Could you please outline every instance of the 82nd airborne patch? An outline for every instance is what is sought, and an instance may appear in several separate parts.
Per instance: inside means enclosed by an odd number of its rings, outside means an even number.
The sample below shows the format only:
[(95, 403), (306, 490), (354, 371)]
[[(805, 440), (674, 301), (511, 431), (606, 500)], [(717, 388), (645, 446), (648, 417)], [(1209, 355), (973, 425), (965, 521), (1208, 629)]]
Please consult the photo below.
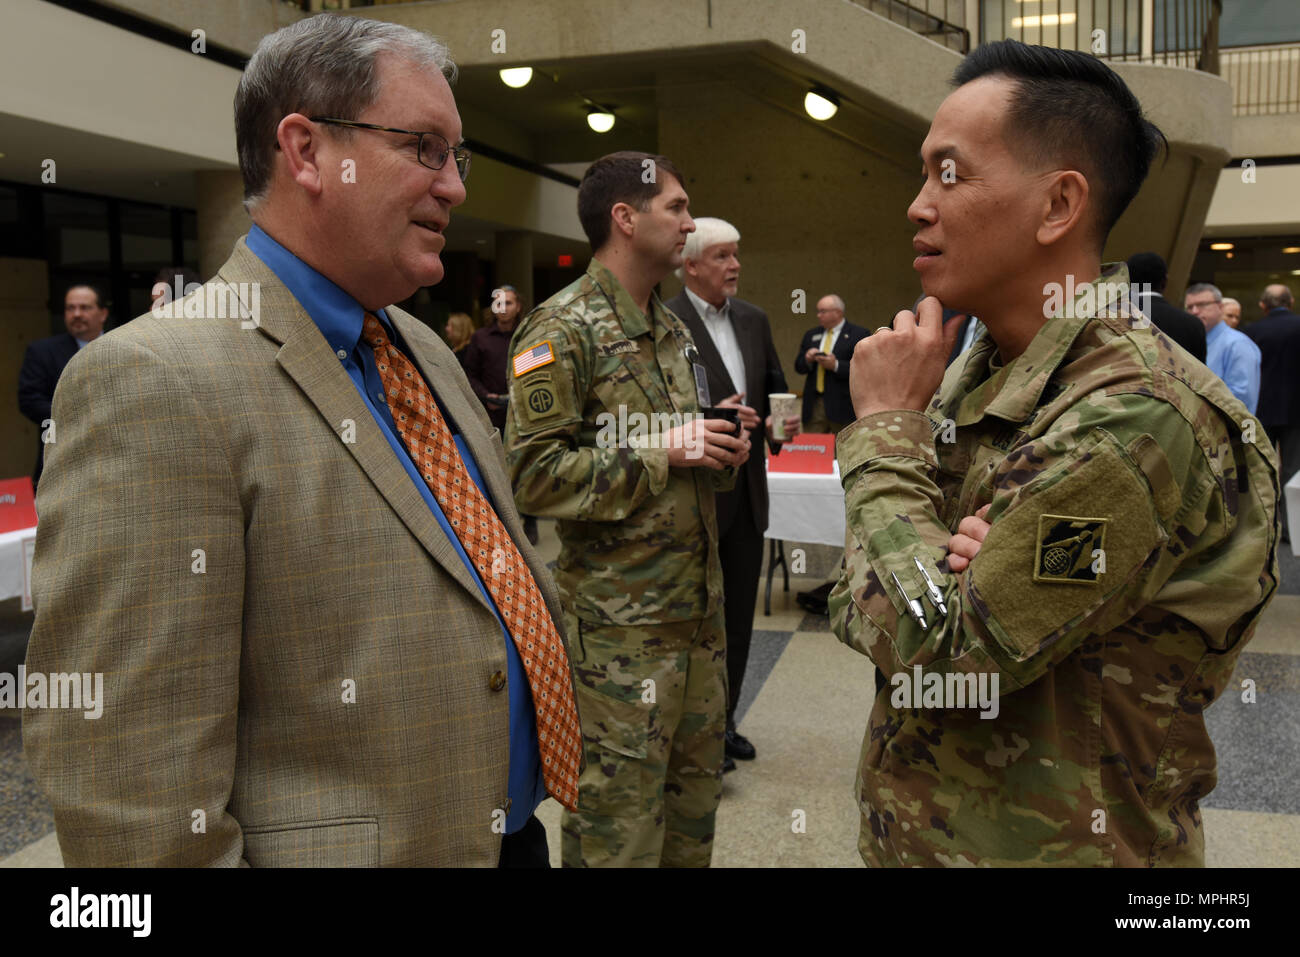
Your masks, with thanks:
[(523, 394), (523, 402), (521, 410), (530, 422), (548, 418), (559, 411), (553, 378), (549, 370), (532, 373), (520, 387)]
[(1104, 556), (1104, 545), (1106, 518), (1089, 518), (1045, 514), (1040, 516), (1033, 579), (1040, 582), (1088, 585), (1096, 583), (1105, 571)]

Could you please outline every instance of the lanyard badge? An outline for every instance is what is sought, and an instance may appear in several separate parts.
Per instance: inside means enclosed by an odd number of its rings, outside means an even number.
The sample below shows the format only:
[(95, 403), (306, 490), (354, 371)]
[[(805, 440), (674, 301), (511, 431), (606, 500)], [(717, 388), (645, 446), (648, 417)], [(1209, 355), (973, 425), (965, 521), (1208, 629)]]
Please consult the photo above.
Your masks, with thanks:
[(697, 395), (697, 400), (701, 409), (709, 408), (712, 404), (707, 379), (706, 371), (700, 360), (700, 356), (693, 343), (688, 343), (685, 348), (684, 353), (692, 368)]

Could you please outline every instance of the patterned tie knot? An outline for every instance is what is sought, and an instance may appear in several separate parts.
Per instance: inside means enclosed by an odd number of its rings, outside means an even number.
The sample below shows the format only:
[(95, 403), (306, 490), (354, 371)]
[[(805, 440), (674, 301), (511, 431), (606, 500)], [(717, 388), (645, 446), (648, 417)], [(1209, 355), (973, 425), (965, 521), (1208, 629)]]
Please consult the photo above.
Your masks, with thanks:
[(362, 338), (376, 350), (390, 347), (390, 342), (382, 324), (374, 314), (367, 312), (364, 317)]

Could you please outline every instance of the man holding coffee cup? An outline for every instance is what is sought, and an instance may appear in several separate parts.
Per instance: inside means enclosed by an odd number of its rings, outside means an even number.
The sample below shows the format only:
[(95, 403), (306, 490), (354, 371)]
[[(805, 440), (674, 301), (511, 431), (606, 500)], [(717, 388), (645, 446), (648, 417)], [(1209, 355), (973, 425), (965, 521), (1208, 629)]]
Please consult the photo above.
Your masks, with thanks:
[[(688, 236), (676, 274), (686, 288), (665, 305), (684, 321), (696, 344), (707, 379), (707, 387), (717, 406), (738, 406), (740, 421), (754, 443), (761, 425), (774, 455), (801, 428), (796, 396), (789, 393), (766, 314), (757, 306), (735, 297), (740, 269), (738, 257), (739, 231), (724, 220), (704, 216), (695, 219), (696, 230)], [(734, 759), (749, 760), (757, 756), (753, 745), (735, 729), (735, 713), (748, 656), (763, 553), (763, 535), (769, 521), (765, 457), (755, 454), (739, 469), (734, 490), (715, 494), (719, 539), (719, 553), (724, 579), (728, 683), (725, 770), (734, 769)], [(784, 410), (776, 408), (784, 397)]]
[(578, 215), (594, 254), (585, 274), (525, 317), (515, 332), (505, 442), (515, 498), (524, 513), (555, 518), (562, 548), (554, 572), (567, 622), (587, 761), (579, 780), (578, 810), (562, 814), (562, 859), (565, 866), (706, 866), (710, 863), (723, 766), (726, 694), (722, 567), (718, 559), (714, 490), (730, 488), (750, 452), (750, 440), (710, 411), (696, 345), (681, 320), (664, 306), (653, 288), (681, 263), (681, 250), (694, 227), (681, 174), (667, 157), (625, 151), (601, 157), (587, 169), (578, 191)]

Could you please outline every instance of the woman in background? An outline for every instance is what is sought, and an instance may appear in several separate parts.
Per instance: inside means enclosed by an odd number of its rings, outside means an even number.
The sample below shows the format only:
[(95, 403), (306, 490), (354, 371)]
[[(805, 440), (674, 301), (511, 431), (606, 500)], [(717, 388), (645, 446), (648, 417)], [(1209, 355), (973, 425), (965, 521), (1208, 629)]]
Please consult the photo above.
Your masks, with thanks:
[(474, 331), (472, 319), (468, 314), (461, 312), (456, 312), (449, 315), (445, 330), (445, 337), (456, 356), (463, 362), (463, 356), (464, 350), (469, 343)]

